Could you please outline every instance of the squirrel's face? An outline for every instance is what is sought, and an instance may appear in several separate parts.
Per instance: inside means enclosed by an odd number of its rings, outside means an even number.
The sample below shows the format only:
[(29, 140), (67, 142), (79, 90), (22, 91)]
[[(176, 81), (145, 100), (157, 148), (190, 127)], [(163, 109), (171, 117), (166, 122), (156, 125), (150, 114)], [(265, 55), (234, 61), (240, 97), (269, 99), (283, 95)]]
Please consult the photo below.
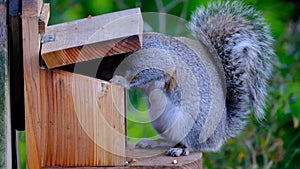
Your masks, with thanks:
[(150, 92), (155, 89), (160, 89), (165, 90), (170, 82), (171, 78), (171, 76), (167, 73), (161, 70), (155, 69), (151, 68), (153, 69), (146, 69), (141, 71), (136, 74), (131, 74), (128, 70), (123, 76), (121, 75), (114, 75), (110, 82), (117, 85), (120, 85), (126, 88), (140, 88), (146, 92), (146, 93)]
[(123, 60), (119, 65), (114, 73), (114, 77), (109, 81), (114, 84), (120, 85), (126, 88), (137, 88), (148, 89), (153, 87), (161, 89), (165, 88), (166, 84), (171, 79), (170, 76), (172, 76), (175, 71), (176, 66), (173, 59), (174, 57), (170, 55), (170, 53), (160, 49), (150, 48), (152, 49), (142, 49), (130, 55)]

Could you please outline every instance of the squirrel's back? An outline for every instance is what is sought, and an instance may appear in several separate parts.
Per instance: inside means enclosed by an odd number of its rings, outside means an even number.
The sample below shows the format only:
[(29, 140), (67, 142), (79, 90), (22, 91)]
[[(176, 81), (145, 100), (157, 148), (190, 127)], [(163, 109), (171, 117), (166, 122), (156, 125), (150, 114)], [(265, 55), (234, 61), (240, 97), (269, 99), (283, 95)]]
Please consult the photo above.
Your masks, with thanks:
[(192, 18), (190, 25), (191, 30), (199, 41), (209, 48), (212, 53), (216, 53), (220, 59), (224, 69), (226, 78), (227, 98), (226, 97), (227, 122), (226, 137), (229, 138), (236, 135), (244, 125), (244, 120), (251, 111), (254, 111), (257, 118), (259, 119), (264, 117), (264, 109), (267, 87), (267, 83), (271, 75), (272, 69), (272, 62), (271, 58), (274, 54), (273, 50), (271, 47), (273, 40), (268, 26), (265, 22), (260, 13), (253, 8), (236, 1), (232, 2), (218, 1), (220, 2), (208, 4), (207, 8), (202, 7), (197, 9)]

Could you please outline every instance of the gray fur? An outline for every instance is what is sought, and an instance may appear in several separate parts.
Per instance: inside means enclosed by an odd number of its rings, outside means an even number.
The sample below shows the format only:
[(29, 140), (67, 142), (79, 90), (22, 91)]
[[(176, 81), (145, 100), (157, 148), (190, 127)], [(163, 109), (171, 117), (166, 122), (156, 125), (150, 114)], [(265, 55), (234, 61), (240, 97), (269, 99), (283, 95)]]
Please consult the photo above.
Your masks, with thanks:
[(129, 56), (118, 67), (111, 82), (128, 88), (133, 87), (140, 88), (146, 92), (149, 109), (149, 118), (154, 129), (161, 135), (173, 143), (180, 143), (182, 150), (179, 148), (171, 149), (168, 154), (174, 156), (189, 154), (185, 146), (192, 151), (217, 151), (226, 140), (237, 135), (246, 124), (246, 119), (252, 110), (260, 120), (264, 115), (264, 105), (266, 94), (267, 82), (271, 74), (271, 58), (274, 54), (271, 47), (272, 39), (268, 28), (260, 14), (250, 7), (237, 2), (220, 2), (208, 5), (207, 9), (200, 7), (193, 16), (189, 27), (199, 42), (184, 38), (175, 38), (156, 33), (145, 33), (143, 37), (143, 48)]
[(244, 120), (253, 109), (257, 118), (260, 119), (264, 117), (264, 112), (265, 98), (267, 94), (267, 83), (271, 75), (272, 69), (272, 62), (271, 58), (274, 54), (273, 49), (270, 47), (273, 41), (270, 32), (269, 27), (265, 22), (260, 13), (253, 8), (236, 1), (230, 2), (231, 1), (220, 1), (216, 3), (210, 3), (207, 8), (201, 7), (194, 13), (190, 26), (191, 30), (198, 39), (207, 46), (216, 50), (224, 68), (226, 78), (227, 90), (227, 97), (226, 101), (227, 113), (227, 121), (226, 138), (234, 137), (245, 125)]

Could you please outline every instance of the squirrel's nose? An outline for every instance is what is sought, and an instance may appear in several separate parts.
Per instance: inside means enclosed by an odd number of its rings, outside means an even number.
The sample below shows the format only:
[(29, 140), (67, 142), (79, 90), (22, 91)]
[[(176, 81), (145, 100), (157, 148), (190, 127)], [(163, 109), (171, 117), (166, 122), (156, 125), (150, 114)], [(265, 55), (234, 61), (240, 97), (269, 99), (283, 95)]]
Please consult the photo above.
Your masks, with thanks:
[(121, 87), (129, 88), (129, 81), (125, 78), (121, 76), (117, 75), (114, 75), (112, 79), (108, 81), (113, 84), (123, 86)]

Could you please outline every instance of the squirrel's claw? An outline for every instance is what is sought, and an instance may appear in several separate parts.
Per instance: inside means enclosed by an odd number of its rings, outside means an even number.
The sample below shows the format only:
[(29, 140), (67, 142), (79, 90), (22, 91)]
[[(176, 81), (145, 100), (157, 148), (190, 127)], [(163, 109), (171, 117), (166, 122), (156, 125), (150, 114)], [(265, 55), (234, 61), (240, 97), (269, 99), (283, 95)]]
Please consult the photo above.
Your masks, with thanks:
[(166, 154), (169, 156), (177, 157), (181, 156), (185, 156), (189, 155), (189, 150), (186, 148), (170, 148), (172, 149), (168, 150)]

